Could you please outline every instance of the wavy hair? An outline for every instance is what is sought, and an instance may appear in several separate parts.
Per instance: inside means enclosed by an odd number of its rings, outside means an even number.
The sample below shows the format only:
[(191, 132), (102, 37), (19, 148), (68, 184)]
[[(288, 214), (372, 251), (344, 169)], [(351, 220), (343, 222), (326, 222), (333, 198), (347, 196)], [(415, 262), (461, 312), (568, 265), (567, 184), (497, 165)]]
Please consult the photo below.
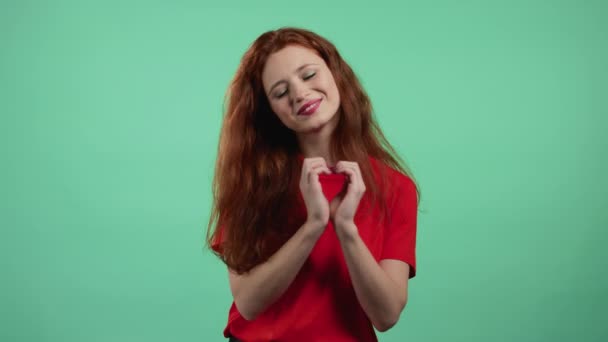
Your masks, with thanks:
[[(374, 118), (370, 100), (352, 69), (344, 60), (331, 42), (315, 33), (301, 28), (284, 27), (279, 29), (266, 32), (257, 38), (245, 53), (226, 93), (224, 105), (224, 113), (212, 188), (213, 204), (206, 235), (207, 246), (231, 269), (240, 274), (247, 272), (257, 265), (267, 260), (305, 221), (306, 217), (290, 211), (300, 198), (298, 185), (301, 165), (295, 156), (300, 152), (295, 133), (286, 127), (272, 111), (263, 87), (261, 75), (268, 57), (288, 45), (299, 45), (313, 50), (325, 61), (335, 80), (341, 101), (338, 111), (339, 119), (332, 137), (331, 154), (338, 160), (356, 161), (359, 165), (367, 188), (373, 203), (377, 203), (384, 211), (386, 204), (380, 195), (386, 184), (384, 175), (376, 179), (369, 156), (407, 175), (416, 183), (412, 174), (386, 139)], [(416, 189), (419, 202), (420, 194), (417, 184)], [(221, 245), (216, 251), (214, 245)]]

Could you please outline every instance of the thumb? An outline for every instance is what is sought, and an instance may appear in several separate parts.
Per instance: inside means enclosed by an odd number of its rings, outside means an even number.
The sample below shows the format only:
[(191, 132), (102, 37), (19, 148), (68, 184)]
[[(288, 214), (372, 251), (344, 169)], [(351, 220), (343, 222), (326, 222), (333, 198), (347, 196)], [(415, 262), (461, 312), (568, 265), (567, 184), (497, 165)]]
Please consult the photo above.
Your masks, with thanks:
[(330, 207), (330, 216), (333, 217), (342, 200), (343, 196), (344, 195), (338, 194), (332, 200), (329, 205)]

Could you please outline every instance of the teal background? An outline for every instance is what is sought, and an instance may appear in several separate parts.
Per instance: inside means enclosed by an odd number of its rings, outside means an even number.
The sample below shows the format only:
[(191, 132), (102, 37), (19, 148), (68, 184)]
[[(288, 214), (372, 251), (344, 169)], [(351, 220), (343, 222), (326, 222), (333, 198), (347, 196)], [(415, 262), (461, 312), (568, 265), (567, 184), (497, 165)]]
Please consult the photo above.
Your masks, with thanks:
[(607, 341), (608, 274), (606, 270), (608, 233), (607, 129), (608, 5), (603, 1), (446, 1), (356, 2), (352, 1), (260, 2), (142, 1), (2, 1), (0, 7), (0, 139), (1, 145), (0, 286), (0, 341), (221, 341), (231, 299), (225, 267), (202, 246), (211, 201), (211, 184), (225, 91), (245, 50), (261, 33), (287, 25), (306, 27), (332, 40), (361, 79), (372, 100), (381, 127), (416, 175), (423, 193), (418, 222), (418, 274), (410, 283), (410, 300), (397, 326), (378, 337), (382, 341)]

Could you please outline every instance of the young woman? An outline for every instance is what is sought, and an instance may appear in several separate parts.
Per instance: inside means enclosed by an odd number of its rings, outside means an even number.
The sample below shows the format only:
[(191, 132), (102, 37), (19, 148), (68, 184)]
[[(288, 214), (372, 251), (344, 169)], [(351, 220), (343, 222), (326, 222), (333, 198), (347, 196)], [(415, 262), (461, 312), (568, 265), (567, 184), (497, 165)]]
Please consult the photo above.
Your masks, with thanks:
[(377, 341), (374, 329), (385, 332), (397, 322), (408, 298), (408, 280), (416, 274), (415, 252), (418, 188), (410, 172), (402, 163), (374, 120), (370, 101), (354, 73), (330, 41), (310, 31), (296, 28), (284, 28), (262, 34), (246, 52), (227, 93), (227, 104), (220, 138), (214, 182), (214, 203), (206, 242), (228, 267), (230, 287), (234, 300), (230, 309), (224, 335), (234, 341)]

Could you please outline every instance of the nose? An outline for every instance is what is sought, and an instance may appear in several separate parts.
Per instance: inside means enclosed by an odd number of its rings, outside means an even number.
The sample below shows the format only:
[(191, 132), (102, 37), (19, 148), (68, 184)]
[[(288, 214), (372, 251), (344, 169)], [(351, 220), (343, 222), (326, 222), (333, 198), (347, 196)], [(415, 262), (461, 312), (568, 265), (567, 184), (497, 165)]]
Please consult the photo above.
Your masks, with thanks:
[(292, 100), (292, 104), (298, 104), (308, 98), (308, 90), (304, 84), (301, 83), (297, 83), (292, 85), (291, 90)]

